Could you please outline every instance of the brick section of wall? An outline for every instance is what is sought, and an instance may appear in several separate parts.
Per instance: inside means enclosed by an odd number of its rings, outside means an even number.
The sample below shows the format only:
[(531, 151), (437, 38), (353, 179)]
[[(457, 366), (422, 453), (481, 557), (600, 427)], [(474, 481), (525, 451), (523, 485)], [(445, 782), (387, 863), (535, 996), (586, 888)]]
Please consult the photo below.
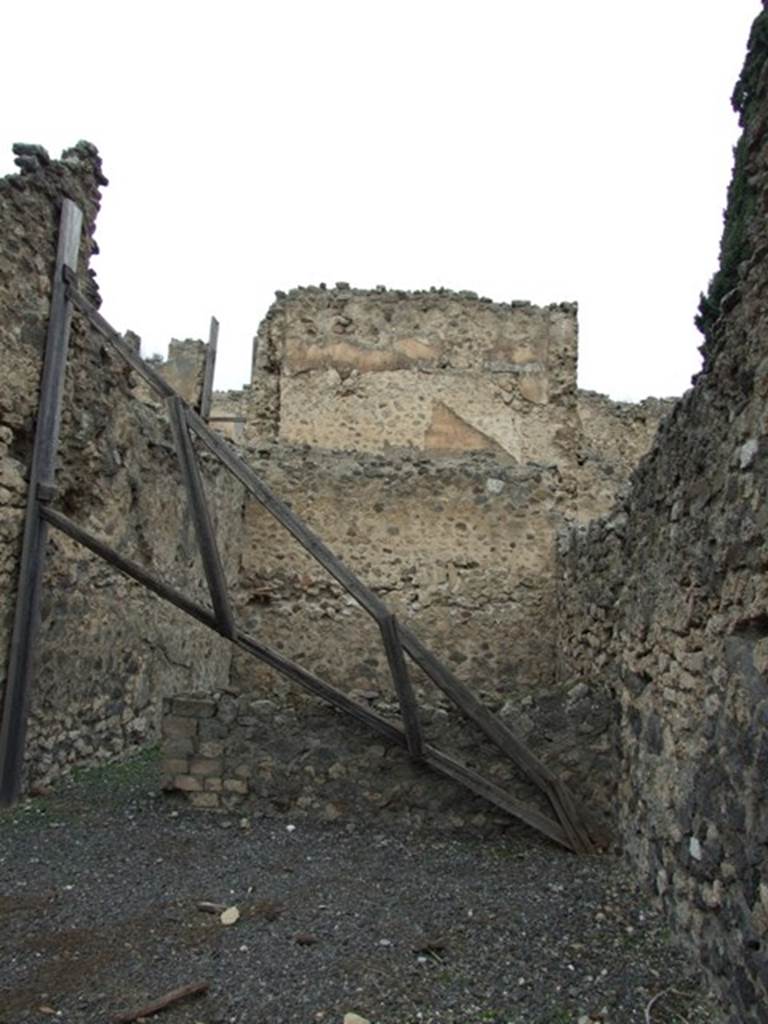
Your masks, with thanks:
[(252, 767), (238, 752), (237, 743), (232, 741), (238, 708), (232, 700), (218, 695), (188, 693), (163, 700), (162, 743), (162, 784), (164, 789), (182, 791), (194, 807), (209, 810), (234, 809), (241, 804), (249, 792), (249, 783)]
[[(357, 723), (281, 680), (267, 693), (218, 693), (204, 697), (185, 693), (164, 701), (162, 756), (163, 788), (180, 795), (197, 808), (235, 813), (391, 823), (414, 828), (426, 827), (448, 831), (470, 827), (486, 832), (525, 826), (462, 788), (411, 761), (403, 749), (387, 743)], [(593, 696), (583, 685), (569, 694), (545, 695), (506, 702), (497, 709), (505, 723), (533, 737), (533, 745), (572, 781), (582, 780), (582, 791), (595, 792), (594, 779), (611, 780), (610, 710), (598, 707)], [(419, 704), (426, 740), (487, 774), (496, 784), (547, 812), (548, 808), (527, 783), (460, 716), (436, 690)], [(396, 724), (399, 713), (394, 694), (361, 689), (353, 691), (354, 698)], [(602, 803), (589, 802), (604, 823), (610, 820), (609, 793)], [(603, 742), (592, 744), (590, 772), (581, 771), (590, 738), (600, 732)], [(553, 735), (558, 735), (561, 751), (549, 751)]]

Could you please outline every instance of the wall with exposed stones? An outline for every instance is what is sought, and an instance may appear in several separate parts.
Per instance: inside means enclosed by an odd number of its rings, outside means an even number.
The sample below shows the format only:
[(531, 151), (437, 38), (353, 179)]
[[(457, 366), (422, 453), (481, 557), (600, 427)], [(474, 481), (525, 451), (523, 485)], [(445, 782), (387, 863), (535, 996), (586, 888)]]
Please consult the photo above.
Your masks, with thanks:
[[(42, 606), (42, 629), (31, 706), (27, 763), (30, 785), (42, 785), (70, 767), (109, 759), (158, 735), (161, 696), (173, 690), (221, 686), (228, 677), (230, 655), (227, 644), (173, 611), (52, 530)], [(62, 420), (57, 507), (93, 533), (193, 595), (203, 594), (194, 538), (176, 471), (170, 431), (155, 406), (144, 401), (133, 375), (110, 357), (98, 336), (74, 316)], [(80, 289), (94, 302), (100, 301), (88, 260), (95, 247), (93, 232), (103, 178), (97, 152), (82, 142), (54, 162), (38, 147), (23, 147), (18, 159), (23, 171), (0, 181), (0, 485), (0, 697), (4, 686), (35, 417), (62, 195), (74, 199), (86, 213), (78, 276)], [(239, 488), (206, 462), (204, 472), (219, 523), (228, 568), (233, 575), (242, 501)]]
[[(503, 453), (486, 452), (436, 459), (407, 450), (385, 455), (320, 451), (275, 444), (249, 450), (249, 460), (263, 480), (297, 512), (339, 557), (385, 601), (485, 703), (501, 716), (577, 789), (586, 787), (601, 808), (611, 806), (612, 714), (591, 694), (578, 690), (573, 699), (553, 690), (555, 541), (564, 521), (565, 499), (556, 467), (521, 466)], [(258, 503), (246, 503), (238, 601), (240, 619), (248, 632), (382, 714), (399, 714), (378, 627), (337, 584)], [(275, 727), (269, 751), (260, 749), (255, 756), (281, 758), (279, 748), (288, 741), (282, 718), (288, 714), (295, 730), (345, 757), (338, 716), (321, 714), (290, 685), (242, 652), (234, 652), (229, 690), (274, 711), (282, 724)], [(424, 707), (432, 741), (518, 783), (472, 728), (430, 682), (411, 666), (420, 706)], [(325, 806), (324, 774), (319, 771), (304, 780), (303, 800)], [(389, 793), (389, 806), (407, 817), (411, 811), (408, 786), (402, 785), (398, 801)], [(373, 786), (361, 762), (350, 761), (349, 773), (363, 789)], [(276, 797), (285, 802), (284, 788), (271, 771)], [(422, 774), (412, 771), (411, 785), (424, 787)], [(520, 782), (519, 795), (530, 796), (530, 786)]]
[[(563, 537), (558, 666), (560, 684), (603, 688), (614, 693), (620, 709), (618, 802), (625, 847), (643, 877), (655, 891), (680, 939), (689, 945), (721, 989), (733, 1024), (768, 1021), (768, 569), (768, 242), (764, 213), (768, 199), (768, 38), (764, 13), (754, 34), (742, 84), (744, 136), (740, 144), (726, 224), (738, 221), (742, 246), (737, 265), (730, 266), (736, 285), (722, 300), (704, 344), (704, 370), (662, 426), (654, 446), (635, 473), (631, 490), (610, 515)], [(723, 246), (724, 266), (733, 251)]]
[[(419, 292), (353, 289), (342, 283), (335, 288), (300, 288), (278, 297), (258, 330), (250, 387), (215, 396), (212, 425), (245, 445), (258, 472), (356, 573), (412, 625), (437, 654), (561, 774), (606, 814), (614, 800), (612, 713), (606, 693), (577, 685), (572, 695), (554, 688), (556, 536), (567, 522), (609, 508), (669, 404), (622, 405), (576, 388), (577, 325), (575, 305), (504, 304), (441, 289)], [(248, 631), (385, 714), (394, 707), (386, 660), (377, 628), (257, 503), (246, 503), (239, 610)], [(434, 741), (502, 775), (521, 797), (530, 797), (530, 787), (506, 770), (427, 681), (415, 675)], [(285, 684), (238, 652), (233, 655), (232, 690), (301, 721)], [(350, 767), (347, 783), (358, 795), (333, 805), (360, 813), (361, 793), (372, 793), (393, 812), (412, 816), (411, 791), (424, 783), (406, 762), (397, 797)], [(293, 798), (323, 810), (329, 781), (306, 749), (308, 771)], [(306, 709), (323, 750), (337, 747), (336, 720)], [(293, 788), (274, 766), (268, 772), (276, 800), (284, 804)], [(279, 765), (282, 740), (257, 755)], [(454, 819), (463, 799), (453, 792)]]
[(638, 403), (619, 402), (597, 393), (579, 390), (577, 398), (577, 410), (579, 422), (577, 464), (577, 519), (583, 523), (609, 511), (616, 500), (626, 487), (633, 471), (652, 444), (660, 424), (673, 408), (677, 399), (648, 398)]
[(571, 514), (583, 519), (608, 510), (634, 465), (650, 445), (656, 427), (673, 403), (650, 399), (635, 406), (576, 389), (577, 307), (572, 302), (540, 307), (524, 302), (496, 303), (471, 293), (432, 288), (426, 291), (362, 290), (339, 284), (334, 288), (306, 287), (279, 294), (259, 328), (254, 347), (251, 383), (239, 392), (215, 393), (213, 415), (218, 430), (245, 443), (272, 441), (320, 449), (388, 454), (405, 449), (438, 458), (480, 451), (495, 452), (521, 464), (556, 465), (572, 504)]
[(541, 308), (525, 303), (501, 304), (472, 295), (435, 289), (426, 292), (364, 291), (341, 285), (334, 289), (298, 288), (275, 302), (257, 341), (252, 387), (267, 398), (277, 388), (279, 401), (272, 429), (277, 440), (323, 448), (374, 452), (403, 447), (450, 453), (485, 449), (506, 451), (519, 461), (557, 461), (573, 432), (576, 353), (576, 308), (568, 304)]

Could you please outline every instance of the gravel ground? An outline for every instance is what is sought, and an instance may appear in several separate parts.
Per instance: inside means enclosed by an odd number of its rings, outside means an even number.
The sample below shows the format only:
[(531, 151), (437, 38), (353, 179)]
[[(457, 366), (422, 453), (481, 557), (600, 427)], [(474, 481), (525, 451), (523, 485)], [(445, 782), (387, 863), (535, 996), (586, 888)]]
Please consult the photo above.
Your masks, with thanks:
[[(281, 818), (254, 820), (200, 814), (159, 793), (154, 760), (147, 756), (131, 764), (88, 772), (49, 795), (0, 814), (0, 1024), (53, 1020), (76, 1024), (103, 1024), (185, 984), (208, 981), (208, 992), (170, 1007), (153, 1019), (164, 1024), (314, 1024), (341, 1024), (346, 1013), (355, 1012), (374, 1024), (581, 1024), (592, 1021), (695, 1024), (721, 1019), (686, 959), (670, 947), (667, 933), (621, 862), (612, 856), (575, 857), (516, 825), (493, 839), (463, 834), (408, 833), (365, 823), (319, 823)], [(240, 920), (229, 926), (197, 907), (201, 900), (239, 908)]]

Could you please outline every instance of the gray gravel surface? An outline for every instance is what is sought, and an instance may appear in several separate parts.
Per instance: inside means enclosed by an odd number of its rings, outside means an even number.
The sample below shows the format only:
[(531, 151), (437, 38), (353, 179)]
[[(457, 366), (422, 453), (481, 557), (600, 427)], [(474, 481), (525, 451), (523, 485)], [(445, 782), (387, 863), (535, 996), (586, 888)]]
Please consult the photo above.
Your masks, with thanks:
[[(718, 1021), (718, 1013), (685, 957), (671, 949), (665, 930), (619, 858), (572, 856), (516, 825), (492, 838), (463, 834), (408, 833), (367, 823), (321, 823), (280, 817), (258, 820), (202, 815), (158, 794), (155, 764), (148, 757), (131, 765), (99, 770), (0, 815), (0, 1024), (52, 1021), (103, 1024), (182, 985), (205, 980), (209, 992), (168, 1008), (152, 1020), (168, 1024), (265, 1022), (342, 1024), (345, 1013), (355, 1012), (374, 1024), (575, 1024), (598, 1021), (680, 1024)], [(197, 906), (202, 901), (240, 908), (240, 919), (230, 927)]]

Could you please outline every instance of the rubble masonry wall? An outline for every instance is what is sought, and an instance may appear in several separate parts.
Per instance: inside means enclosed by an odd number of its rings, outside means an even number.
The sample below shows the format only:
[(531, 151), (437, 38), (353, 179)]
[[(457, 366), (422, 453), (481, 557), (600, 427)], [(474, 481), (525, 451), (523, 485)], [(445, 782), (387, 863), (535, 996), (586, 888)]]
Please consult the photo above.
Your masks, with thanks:
[[(60, 534), (50, 531), (42, 607), (42, 628), (31, 703), (26, 786), (41, 786), (75, 765), (105, 762), (158, 736), (161, 696), (179, 689), (221, 687), (229, 676), (229, 646), (125, 579)], [(57, 499), (55, 506), (121, 551), (193, 594), (202, 594), (192, 531), (179, 486), (169, 429), (155, 407), (131, 397), (138, 391), (134, 377), (110, 356), (99, 338), (78, 315), (74, 316), (62, 420)], [(62, 195), (75, 200), (85, 212), (85, 226), (79, 264), (79, 286), (94, 303), (100, 301), (88, 260), (95, 247), (93, 232), (103, 178), (95, 148), (82, 142), (53, 162), (43, 152), (23, 172), (0, 180), (0, 350), (0, 619), (0, 699), (3, 690), (12, 622), (27, 485)], [(206, 464), (210, 493), (214, 496), (227, 564), (232, 572), (243, 500), (238, 486)]]

